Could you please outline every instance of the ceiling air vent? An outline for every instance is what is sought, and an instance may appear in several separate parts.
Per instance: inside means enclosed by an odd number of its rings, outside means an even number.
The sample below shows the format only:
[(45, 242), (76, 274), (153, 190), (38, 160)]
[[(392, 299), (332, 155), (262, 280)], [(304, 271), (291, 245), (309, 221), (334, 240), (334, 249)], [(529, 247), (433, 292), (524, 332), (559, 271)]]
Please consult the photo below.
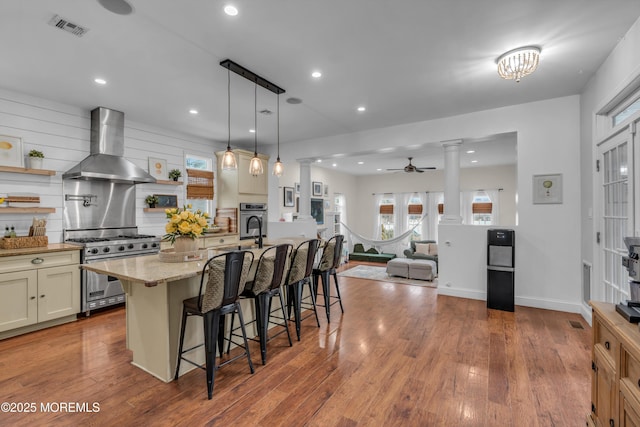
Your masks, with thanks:
[(48, 24), (59, 28), (65, 31), (75, 35), (81, 37), (90, 30), (88, 28), (82, 27), (67, 20), (57, 15), (55, 15), (48, 23)]

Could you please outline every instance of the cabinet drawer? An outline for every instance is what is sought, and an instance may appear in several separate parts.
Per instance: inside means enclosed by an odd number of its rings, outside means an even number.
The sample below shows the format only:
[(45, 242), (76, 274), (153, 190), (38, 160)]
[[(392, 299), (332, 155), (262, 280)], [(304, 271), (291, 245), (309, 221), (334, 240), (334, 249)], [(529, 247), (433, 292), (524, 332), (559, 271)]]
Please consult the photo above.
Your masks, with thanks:
[(615, 335), (598, 319), (594, 323), (594, 345), (599, 346), (610, 359), (610, 363), (614, 366), (616, 365), (615, 361), (618, 348), (619, 342)]
[(628, 352), (624, 346), (621, 349), (621, 355), (620, 378), (628, 387), (630, 391), (634, 395), (636, 399), (640, 401), (640, 361)]
[(232, 236), (210, 237), (200, 238), (200, 248), (209, 248), (223, 246), (228, 246), (235, 245), (239, 243), (239, 235), (230, 235)]
[(11, 256), (0, 258), (0, 273), (20, 271), (74, 264), (79, 264), (80, 260), (80, 250), (73, 250), (71, 251), (53, 252)]

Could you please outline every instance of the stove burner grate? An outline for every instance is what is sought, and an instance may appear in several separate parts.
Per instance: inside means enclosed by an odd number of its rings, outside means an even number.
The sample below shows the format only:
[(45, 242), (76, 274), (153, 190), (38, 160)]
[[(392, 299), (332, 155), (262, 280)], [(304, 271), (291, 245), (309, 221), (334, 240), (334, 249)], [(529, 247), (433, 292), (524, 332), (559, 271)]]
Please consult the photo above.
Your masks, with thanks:
[(110, 240), (108, 238), (92, 237), (86, 237), (84, 238), (75, 238), (67, 239), (68, 242), (82, 243), (86, 243), (105, 242)]

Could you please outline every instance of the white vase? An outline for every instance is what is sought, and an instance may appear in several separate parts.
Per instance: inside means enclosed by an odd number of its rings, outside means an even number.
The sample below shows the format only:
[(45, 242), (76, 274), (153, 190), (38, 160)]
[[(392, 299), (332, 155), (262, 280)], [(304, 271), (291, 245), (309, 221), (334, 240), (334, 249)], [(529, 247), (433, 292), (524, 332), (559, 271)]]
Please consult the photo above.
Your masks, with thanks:
[(192, 252), (197, 251), (198, 245), (198, 240), (190, 237), (184, 236), (180, 236), (175, 239), (173, 246), (176, 253), (187, 252)]
[(32, 169), (42, 169), (43, 165), (43, 158), (35, 157), (29, 157), (29, 167)]

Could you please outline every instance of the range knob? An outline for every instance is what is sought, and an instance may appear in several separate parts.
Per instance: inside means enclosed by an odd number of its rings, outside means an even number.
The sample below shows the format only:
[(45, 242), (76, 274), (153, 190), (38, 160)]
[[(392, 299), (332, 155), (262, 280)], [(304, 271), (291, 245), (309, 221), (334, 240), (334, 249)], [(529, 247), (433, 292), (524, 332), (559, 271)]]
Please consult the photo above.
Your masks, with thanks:
[(149, 248), (148, 247), (148, 244), (144, 243), (143, 245), (142, 243), (142, 248), (145, 249)]
[(105, 247), (104, 249), (103, 247), (103, 252), (107, 253), (110, 252), (110, 248), (109, 247)]
[(152, 248), (154, 248), (158, 247), (158, 244), (156, 243), (152, 243)]
[(125, 246), (122, 245), (118, 247), (119, 252), (120, 251), (124, 251), (125, 250)]
[(129, 249), (133, 249), (134, 247), (134, 245), (130, 243), (131, 244), (128, 244), (127, 248)]
[(92, 248), (94, 249), (90, 249), (89, 252), (93, 254), (96, 254), (100, 251), (96, 248)]

